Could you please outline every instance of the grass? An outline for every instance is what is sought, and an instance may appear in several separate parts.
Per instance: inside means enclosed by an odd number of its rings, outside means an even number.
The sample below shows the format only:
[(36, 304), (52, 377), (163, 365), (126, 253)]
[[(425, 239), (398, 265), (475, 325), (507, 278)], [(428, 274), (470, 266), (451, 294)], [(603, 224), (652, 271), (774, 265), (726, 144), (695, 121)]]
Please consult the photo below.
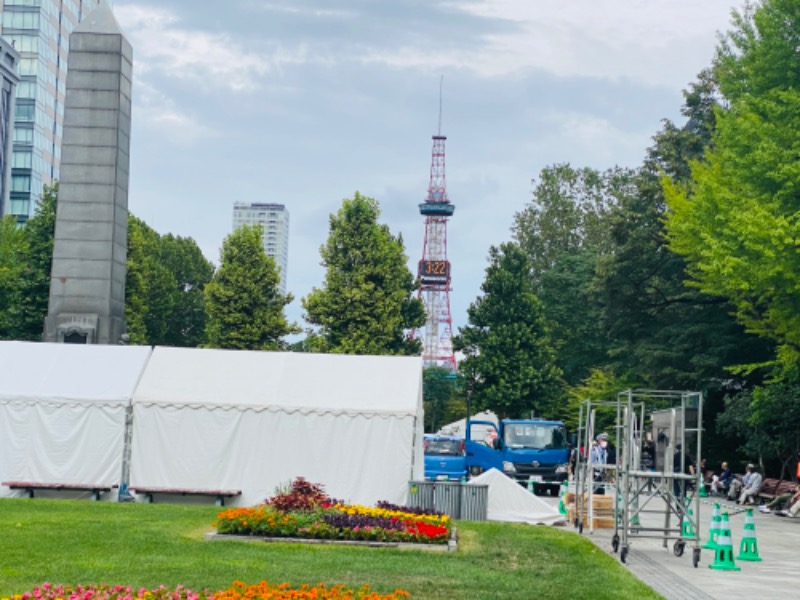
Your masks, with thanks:
[(365, 584), (384, 594), (399, 588), (409, 591), (413, 599), (515, 599), (550, 598), (591, 599), (660, 598), (656, 593), (635, 578), (613, 558), (569, 529), (493, 523), (457, 523), (461, 537), (458, 552), (232, 541), (206, 542), (203, 538), (217, 514), (217, 507), (52, 500), (2, 499), (0, 509), (0, 598), (27, 591), (44, 582), (71, 584), (106, 583), (152, 588), (162, 584), (171, 587), (182, 584), (193, 589), (222, 590), (236, 580), (253, 583), (263, 580), (293, 584), (340, 583), (356, 589)]

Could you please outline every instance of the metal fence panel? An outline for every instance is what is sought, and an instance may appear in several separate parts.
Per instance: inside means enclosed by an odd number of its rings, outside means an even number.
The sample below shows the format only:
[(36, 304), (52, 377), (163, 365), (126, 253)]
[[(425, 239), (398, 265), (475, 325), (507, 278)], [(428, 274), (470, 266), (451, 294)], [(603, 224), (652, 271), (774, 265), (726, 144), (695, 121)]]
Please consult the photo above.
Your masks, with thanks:
[(461, 519), (471, 521), (483, 521), (487, 520), (488, 508), (488, 485), (463, 485), (461, 491)]

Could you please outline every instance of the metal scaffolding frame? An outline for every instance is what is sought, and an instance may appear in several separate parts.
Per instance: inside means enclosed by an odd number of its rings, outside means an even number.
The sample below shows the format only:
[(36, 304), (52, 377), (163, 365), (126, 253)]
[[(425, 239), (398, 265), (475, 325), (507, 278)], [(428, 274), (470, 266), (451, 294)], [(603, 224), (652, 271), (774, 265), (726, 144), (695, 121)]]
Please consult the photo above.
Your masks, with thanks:
[[(614, 552), (620, 552), (621, 562), (626, 562), (632, 540), (649, 538), (662, 539), (664, 548), (674, 539), (673, 552), (678, 557), (683, 555), (686, 545), (692, 544), (692, 565), (697, 568), (700, 558), (700, 494), (688, 494), (688, 485), (694, 481), (695, 493), (699, 488), (701, 474), (698, 467), (693, 475), (685, 472), (692, 453), (699, 465), (702, 454), (703, 395), (699, 392), (631, 389), (619, 393), (616, 402), (583, 401), (580, 408), (575, 483), (576, 526), (582, 534), (585, 524), (594, 532), (593, 493), (599, 486), (603, 486), (606, 495), (613, 490), (615, 531), (611, 541)], [(592, 465), (589, 450), (594, 439), (596, 410), (601, 407), (616, 407), (615, 429), (617, 445), (615, 464), (606, 466), (601, 482), (593, 480), (598, 465)], [(655, 404), (661, 406), (668, 405), (669, 427), (663, 443), (662, 470), (643, 470), (641, 460), (645, 435), (645, 417)], [(652, 517), (642, 524), (644, 515), (663, 515), (663, 526), (652, 526)], [(696, 426), (691, 426), (688, 412), (697, 410)], [(680, 465), (677, 471), (672, 467), (677, 461)], [(673, 526), (672, 516), (677, 520)]]

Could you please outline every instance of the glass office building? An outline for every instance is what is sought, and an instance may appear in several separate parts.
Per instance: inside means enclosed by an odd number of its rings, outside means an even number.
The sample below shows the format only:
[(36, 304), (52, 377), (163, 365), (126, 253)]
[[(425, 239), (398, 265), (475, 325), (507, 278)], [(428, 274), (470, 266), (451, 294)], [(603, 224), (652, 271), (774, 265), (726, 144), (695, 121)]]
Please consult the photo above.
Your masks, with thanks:
[(263, 229), (263, 247), (268, 256), (273, 257), (280, 270), (280, 290), (282, 294), (286, 294), (287, 282), (289, 230), (289, 213), (283, 204), (257, 203), (244, 203), (236, 202), (234, 206), (233, 225), (234, 230), (243, 225), (261, 225)]
[(16, 87), (18, 83), (17, 67), (19, 59), (19, 54), (12, 45), (0, 37), (0, 93), (0, 217), (3, 217), (3, 208), (8, 195), (8, 187), (10, 179), (11, 145), (13, 126), (13, 105)]
[(17, 87), (12, 144), (11, 172), (5, 213), (15, 215), (20, 224), (33, 215), (45, 184), (52, 185), (59, 177), (61, 143), (62, 137), (69, 36), (75, 27), (100, 2), (109, 0), (2, 0), (2, 37), (14, 46), (20, 55), (18, 70), (20, 80)]

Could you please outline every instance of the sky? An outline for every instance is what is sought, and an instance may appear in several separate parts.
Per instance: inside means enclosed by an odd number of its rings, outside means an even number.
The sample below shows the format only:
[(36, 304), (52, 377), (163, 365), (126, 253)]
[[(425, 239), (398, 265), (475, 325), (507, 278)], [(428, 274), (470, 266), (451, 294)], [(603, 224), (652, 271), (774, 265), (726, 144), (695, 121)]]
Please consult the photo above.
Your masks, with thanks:
[(447, 190), (456, 212), (447, 226), (452, 282), (450, 297), (454, 331), (467, 324), (466, 308), (479, 296), (490, 247), (510, 240), (514, 215), (531, 202), (535, 178), (544, 167), (562, 162), (599, 169), (639, 165), (665, 117), (681, 124), (682, 92), (712, 60), (719, 33), (729, 29), (731, 10), (743, 7), (743, 0), (235, 0), (211, 3), (194, 0), (114, 1), (114, 12), (134, 51), (134, 68), (129, 209), (159, 232), (194, 238), (207, 258), (217, 264), (222, 241), (232, 231), (234, 201), (284, 203), (291, 216), (287, 286), (296, 299), (285, 309), (289, 318), (303, 325), (300, 299), (325, 281), (318, 251), (328, 236), (329, 216), (357, 191), (380, 201), (381, 221), (403, 237), (413, 273), (422, 254), (425, 221), (418, 211), (429, 183), (432, 140), (438, 129), (440, 78), (443, 92), (442, 134), (446, 135)]

